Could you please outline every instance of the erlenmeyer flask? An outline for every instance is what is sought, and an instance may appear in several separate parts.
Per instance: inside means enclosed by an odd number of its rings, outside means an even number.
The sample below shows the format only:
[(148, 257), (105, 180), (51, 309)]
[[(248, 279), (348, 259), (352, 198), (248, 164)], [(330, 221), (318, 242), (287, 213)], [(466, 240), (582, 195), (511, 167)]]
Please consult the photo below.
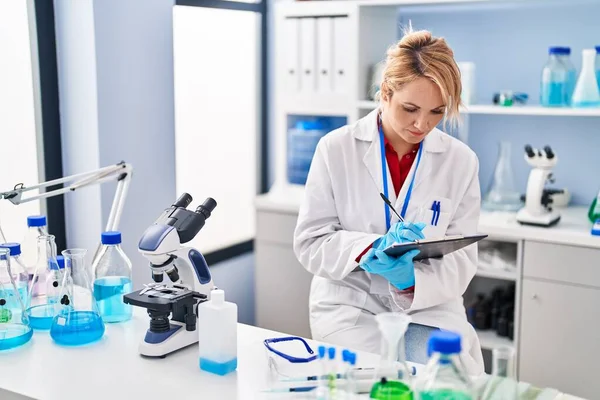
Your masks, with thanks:
[(518, 382), (516, 378), (515, 365), (515, 350), (511, 347), (499, 347), (492, 350), (493, 361), (492, 372), (492, 376), (488, 378), (484, 391), (481, 397), (482, 400), (514, 400), (518, 399)]
[(58, 301), (58, 296), (57, 291), (64, 280), (63, 275), (56, 279), (57, 283), (48, 287), (48, 279), (55, 276), (59, 269), (56, 254), (55, 236), (51, 235), (43, 235), (38, 237), (38, 259), (35, 268), (34, 274), (30, 284), (28, 300), (26, 305), (27, 313), (29, 318), (30, 326), (35, 329), (49, 329), (55, 315), (61, 310), (62, 306)]
[(515, 211), (520, 209), (523, 205), (520, 194), (515, 188), (513, 171), (511, 163), (511, 143), (507, 141), (502, 141), (499, 145), (499, 151), (492, 181), (490, 186), (482, 202), (482, 208), (491, 211)]
[(410, 373), (405, 358), (405, 354), (404, 335), (412, 318), (405, 314), (397, 312), (388, 312), (375, 315), (382, 338), (381, 361), (377, 370), (376, 381), (371, 391), (370, 396), (371, 399), (389, 400), (412, 400), (412, 392), (410, 386)]
[(25, 312), (25, 299), (22, 298), (15, 279), (10, 267), (10, 250), (6, 248), (0, 248), (0, 350), (6, 350), (18, 347), (26, 343), (31, 339), (33, 332), (29, 325), (27, 316)]
[(65, 262), (65, 279), (60, 291), (59, 300), (64, 307), (54, 318), (50, 330), (50, 335), (56, 343), (69, 346), (82, 345), (94, 342), (100, 339), (105, 331), (105, 326), (100, 316), (98, 307), (92, 291), (92, 281), (90, 270), (85, 261), (87, 251), (83, 249), (69, 249), (62, 252)]

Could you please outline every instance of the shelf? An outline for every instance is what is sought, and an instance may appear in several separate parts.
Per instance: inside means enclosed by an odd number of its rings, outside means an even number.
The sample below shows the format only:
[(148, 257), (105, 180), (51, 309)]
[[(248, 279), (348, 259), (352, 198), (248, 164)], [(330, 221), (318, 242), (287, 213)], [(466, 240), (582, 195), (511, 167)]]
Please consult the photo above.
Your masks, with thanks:
[(478, 268), (477, 273), (476, 271), (476, 276), (503, 280), (510, 281), (517, 281), (517, 271), (498, 270)]
[(492, 330), (480, 331), (482, 330), (476, 330), (482, 349), (486, 349), (491, 350), (497, 347), (503, 346), (514, 347), (513, 341), (506, 337), (498, 336), (496, 332)]
[[(600, 108), (552, 108), (537, 106), (517, 106), (507, 107), (492, 105), (471, 105), (462, 108), (461, 112), (466, 114), (497, 115), (514, 115), (537, 116), (562, 116), (585, 117), (600, 117)], [(364, 110), (371, 110), (377, 107), (379, 103), (372, 101), (364, 100), (358, 102), (358, 108)]]

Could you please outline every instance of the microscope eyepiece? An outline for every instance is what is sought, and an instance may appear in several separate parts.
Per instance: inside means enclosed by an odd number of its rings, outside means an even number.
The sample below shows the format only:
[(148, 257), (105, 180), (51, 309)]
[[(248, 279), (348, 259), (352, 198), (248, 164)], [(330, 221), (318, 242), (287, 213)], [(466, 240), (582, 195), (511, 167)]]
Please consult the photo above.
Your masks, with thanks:
[(212, 211), (216, 208), (217, 204), (215, 200), (213, 198), (209, 197), (198, 207), (197, 206), (196, 213), (201, 213), (207, 220), (211, 215)]
[(193, 199), (191, 195), (187, 193), (183, 193), (172, 206), (182, 208), (187, 208), (191, 203)]
[(555, 155), (550, 146), (546, 146), (545, 145), (544, 150), (546, 154), (547, 159), (553, 159)]
[(526, 145), (525, 147), (525, 151), (528, 157), (531, 158), (535, 156), (535, 153), (530, 145)]

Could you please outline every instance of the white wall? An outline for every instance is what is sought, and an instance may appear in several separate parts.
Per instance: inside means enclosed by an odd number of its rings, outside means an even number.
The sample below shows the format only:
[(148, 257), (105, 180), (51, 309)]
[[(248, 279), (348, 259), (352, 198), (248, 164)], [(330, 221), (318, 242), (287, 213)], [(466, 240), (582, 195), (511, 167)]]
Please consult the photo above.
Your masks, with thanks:
[[(34, 88), (27, 4), (25, 1), (0, 1), (0, 141), (1, 145), (0, 162), (0, 191), (8, 191), (21, 182), (28, 186), (38, 183), (40, 179), (37, 148), (38, 144), (36, 128), (34, 101)], [(0, 203), (0, 225), (9, 241), (21, 241), (26, 230), (26, 216), (40, 213), (40, 202), (37, 201), (16, 206), (3, 199)]]

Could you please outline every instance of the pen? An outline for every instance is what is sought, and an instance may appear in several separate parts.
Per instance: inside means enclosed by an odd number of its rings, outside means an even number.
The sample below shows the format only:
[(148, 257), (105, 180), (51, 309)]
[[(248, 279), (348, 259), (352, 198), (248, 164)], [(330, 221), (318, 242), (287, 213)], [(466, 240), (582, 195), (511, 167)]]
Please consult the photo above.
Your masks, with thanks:
[(402, 222), (404, 222), (404, 220), (402, 217), (395, 209), (388, 198), (382, 193), (380, 193), (381, 198), (382, 198), (387, 205), (394, 213), (399, 219)]

